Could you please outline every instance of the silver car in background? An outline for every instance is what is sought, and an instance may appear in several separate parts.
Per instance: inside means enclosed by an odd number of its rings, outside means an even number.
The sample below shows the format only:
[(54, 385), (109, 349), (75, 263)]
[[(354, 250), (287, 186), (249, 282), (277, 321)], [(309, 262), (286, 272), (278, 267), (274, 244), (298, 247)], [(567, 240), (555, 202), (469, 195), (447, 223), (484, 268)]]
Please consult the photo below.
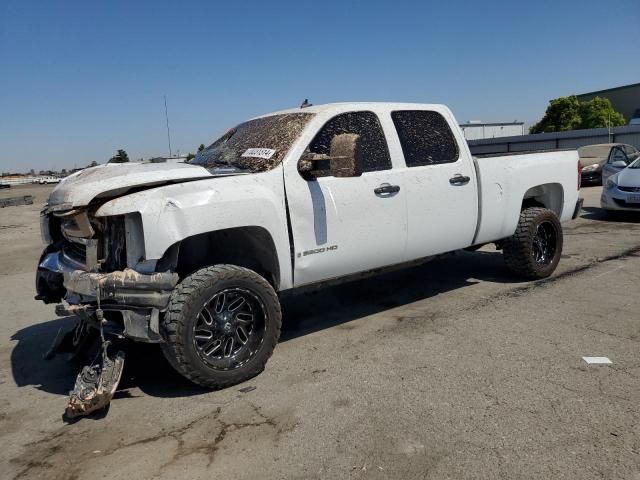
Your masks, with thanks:
[(630, 145), (623, 145), (612, 148), (611, 152), (606, 163), (603, 165), (601, 174), (603, 185), (605, 185), (608, 178), (618, 173), (639, 158), (640, 158), (640, 152)]
[(597, 185), (606, 182), (606, 177), (618, 172), (638, 157), (640, 154), (634, 146), (620, 143), (609, 143), (607, 144), (601, 144), (589, 145), (578, 148), (578, 153), (581, 165), (581, 184), (586, 185), (590, 184)]
[(604, 210), (609, 212), (616, 211), (633, 211), (640, 212), (640, 158), (637, 158), (631, 165), (612, 175), (607, 179), (602, 191), (601, 200), (601, 206)]

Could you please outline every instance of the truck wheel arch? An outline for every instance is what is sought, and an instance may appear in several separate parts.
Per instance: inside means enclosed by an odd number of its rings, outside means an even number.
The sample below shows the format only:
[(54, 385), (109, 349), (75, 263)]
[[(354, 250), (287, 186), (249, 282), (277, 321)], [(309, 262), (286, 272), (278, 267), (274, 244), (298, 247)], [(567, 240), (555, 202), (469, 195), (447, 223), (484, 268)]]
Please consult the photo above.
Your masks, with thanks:
[(178, 273), (181, 279), (202, 268), (219, 264), (230, 264), (250, 269), (261, 275), (278, 291), (280, 283), (280, 273), (279, 262), (275, 244), (271, 235), (265, 228), (257, 226), (247, 226), (218, 230), (194, 235), (183, 239), (169, 247), (163, 256), (158, 262), (157, 270), (173, 269)]
[(521, 207), (521, 211), (527, 208), (534, 207), (543, 207), (553, 211), (560, 219), (564, 203), (564, 193), (562, 185), (558, 183), (548, 183), (529, 188), (524, 194)]

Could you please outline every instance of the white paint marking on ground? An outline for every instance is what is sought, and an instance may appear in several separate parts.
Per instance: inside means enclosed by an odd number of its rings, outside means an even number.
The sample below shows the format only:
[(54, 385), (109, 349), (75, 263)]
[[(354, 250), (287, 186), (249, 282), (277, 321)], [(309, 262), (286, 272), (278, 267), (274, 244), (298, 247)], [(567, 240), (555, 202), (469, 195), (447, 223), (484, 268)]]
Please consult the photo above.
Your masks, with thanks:
[(612, 362), (609, 358), (605, 357), (585, 357), (587, 356), (581, 358), (588, 364), (603, 365), (607, 365), (612, 364)]
[(593, 279), (598, 278), (615, 272), (625, 267), (623, 266), (619, 266), (615, 268), (602, 273), (594, 276)]

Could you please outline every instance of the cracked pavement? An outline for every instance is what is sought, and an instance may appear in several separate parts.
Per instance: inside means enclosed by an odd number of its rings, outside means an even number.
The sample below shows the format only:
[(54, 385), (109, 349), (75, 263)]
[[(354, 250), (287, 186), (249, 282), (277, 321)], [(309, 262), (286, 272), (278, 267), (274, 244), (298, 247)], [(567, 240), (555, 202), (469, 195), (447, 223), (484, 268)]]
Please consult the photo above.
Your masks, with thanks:
[[(40, 249), (37, 213), (49, 187), (29, 186), (36, 194), (35, 205), (0, 209), (0, 289), (4, 311), (0, 332), (0, 465), (2, 479), (177, 478), (401, 478), (405, 479), (474, 478), (640, 478), (640, 296), (640, 214), (608, 221), (597, 208), (600, 187), (582, 189), (586, 208), (578, 220), (565, 225), (565, 248), (558, 271), (548, 280), (531, 283), (515, 281), (503, 267), (501, 255), (488, 246), (475, 253), (464, 252), (419, 266), (284, 300), (283, 338), (262, 375), (235, 387), (213, 393), (196, 387), (175, 374), (154, 346), (128, 346), (123, 380), (107, 413), (66, 424), (60, 419), (78, 367), (59, 358), (47, 362), (41, 358), (58, 328), (70, 320), (55, 318), (52, 307), (33, 301), (33, 274)], [(609, 356), (612, 366), (587, 366), (581, 356)], [(256, 387), (243, 393), (241, 387)]]

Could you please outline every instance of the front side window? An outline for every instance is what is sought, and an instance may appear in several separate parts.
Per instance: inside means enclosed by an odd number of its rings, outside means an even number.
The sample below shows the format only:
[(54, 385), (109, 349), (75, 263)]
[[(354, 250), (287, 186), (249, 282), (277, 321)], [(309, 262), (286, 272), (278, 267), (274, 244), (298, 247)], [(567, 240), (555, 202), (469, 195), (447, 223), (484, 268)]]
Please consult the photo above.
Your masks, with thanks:
[(202, 166), (209, 169), (228, 169), (234, 171), (244, 171), (257, 172), (269, 170), (279, 164), (314, 114), (310, 113), (292, 113), (269, 116), (247, 121), (229, 130), (221, 137), (208, 147), (195, 156), (190, 163)]
[(398, 134), (407, 166), (411, 167), (456, 162), (459, 156), (459, 151), (457, 143), (445, 118), (438, 112), (422, 110), (414, 111), (397, 111), (390, 113)]
[[(302, 158), (315, 155), (329, 156), (332, 139), (337, 135), (348, 133), (360, 135), (360, 145), (363, 153), (362, 158), (363, 165), (359, 165), (359, 172), (367, 172), (391, 169), (391, 160), (383, 130), (376, 114), (372, 112), (363, 111), (361, 112), (350, 112), (338, 115), (329, 120), (316, 135), (309, 145)], [(330, 176), (330, 160), (314, 161), (313, 177)]]
[(617, 148), (612, 149), (610, 157), (609, 163), (613, 163), (617, 161), (622, 161), (627, 162), (627, 158), (623, 151), (619, 148), (615, 147)]

